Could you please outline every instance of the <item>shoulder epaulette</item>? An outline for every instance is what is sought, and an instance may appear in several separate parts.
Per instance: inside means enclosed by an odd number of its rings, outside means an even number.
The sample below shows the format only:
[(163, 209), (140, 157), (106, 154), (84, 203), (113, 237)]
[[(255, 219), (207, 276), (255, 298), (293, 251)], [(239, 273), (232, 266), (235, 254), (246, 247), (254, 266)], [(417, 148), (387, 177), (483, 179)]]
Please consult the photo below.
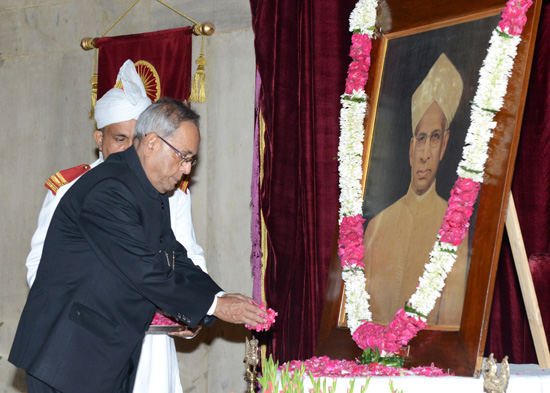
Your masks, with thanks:
[(82, 175), (90, 169), (90, 165), (86, 164), (82, 164), (75, 167), (63, 170), (55, 174), (48, 178), (45, 184), (45, 187), (52, 191), (54, 196), (60, 188), (76, 179)]
[(187, 192), (189, 184), (191, 178), (189, 176), (185, 175), (183, 176), (178, 188), (187, 194)]

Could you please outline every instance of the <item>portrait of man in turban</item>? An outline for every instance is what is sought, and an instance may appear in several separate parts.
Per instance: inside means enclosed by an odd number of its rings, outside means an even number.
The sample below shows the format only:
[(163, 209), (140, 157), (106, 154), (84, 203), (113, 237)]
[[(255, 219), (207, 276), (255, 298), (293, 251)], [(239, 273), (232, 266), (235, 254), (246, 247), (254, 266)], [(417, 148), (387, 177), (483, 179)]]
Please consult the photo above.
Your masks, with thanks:
[[(457, 178), (456, 170), (461, 157), (469, 122), (470, 102), (475, 94), (479, 69), (486, 53), (488, 40), (498, 20), (492, 16), (483, 19), (390, 39), (384, 52), (385, 59), (380, 84), (373, 129), (366, 134), (370, 144), (364, 189), (365, 249), (365, 272), (370, 299), (369, 303), (374, 322), (388, 325), (414, 293), (434, 245), (446, 210), (451, 188)], [(469, 270), (469, 254), (475, 228), (476, 213), (473, 214), (469, 234), (458, 248), (456, 261), (445, 282), (445, 286), (433, 310), (428, 316), (428, 324), (444, 330), (459, 330)]]
[[(390, 323), (396, 311), (402, 307), (414, 292), (436, 238), (447, 207), (447, 202), (437, 193), (435, 185), (439, 164), (444, 157), (451, 131), (453, 119), (459, 105), (463, 89), (463, 81), (458, 71), (446, 55), (442, 52), (412, 96), (411, 103), (412, 134), (409, 145), (410, 183), (407, 193), (369, 221), (365, 234), (365, 263), (367, 268), (368, 290), (371, 294), (384, 294), (372, 297), (371, 310), (378, 323)], [(429, 318), (430, 324), (459, 325), (462, 300), (464, 296), (468, 250), (466, 241), (458, 248), (458, 255), (454, 268), (448, 277), (446, 287)]]

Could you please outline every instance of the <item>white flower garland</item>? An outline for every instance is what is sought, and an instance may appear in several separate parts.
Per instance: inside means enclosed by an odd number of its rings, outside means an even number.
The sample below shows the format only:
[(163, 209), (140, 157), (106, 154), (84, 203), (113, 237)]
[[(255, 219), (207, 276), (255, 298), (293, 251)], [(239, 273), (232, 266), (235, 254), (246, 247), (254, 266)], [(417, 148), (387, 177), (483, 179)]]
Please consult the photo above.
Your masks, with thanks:
[[(340, 223), (345, 216), (353, 216), (362, 213), (363, 208), (362, 189), (362, 182), (363, 143), (365, 134), (364, 121), (368, 109), (366, 99), (366, 94), (364, 90), (354, 91), (352, 95), (343, 94), (341, 100), (340, 126), (341, 130), (338, 155), (339, 161), (339, 173), (340, 179), (339, 184), (341, 191), (339, 200), (340, 204)], [(370, 297), (366, 289), (366, 280), (363, 269), (356, 266), (351, 266), (342, 272), (342, 277), (345, 283), (347, 323), (352, 333), (366, 320), (368, 321), (372, 319), (371, 313), (369, 309), (369, 301)], [(372, 38), (375, 30), (377, 0), (359, 0), (350, 16), (350, 32), (358, 31)]]
[(366, 96), (364, 91), (354, 92), (353, 98), (361, 99), (363, 101), (353, 101), (349, 100), (347, 95), (343, 95), (341, 101), (342, 107), (340, 117), (340, 125), (342, 132), (339, 141), (339, 184), (341, 191), (339, 200), (340, 202), (340, 223), (344, 216), (352, 216), (362, 211), (362, 187), (361, 183), (362, 175), (362, 161), (364, 134), (364, 128), (363, 123), (367, 110)]

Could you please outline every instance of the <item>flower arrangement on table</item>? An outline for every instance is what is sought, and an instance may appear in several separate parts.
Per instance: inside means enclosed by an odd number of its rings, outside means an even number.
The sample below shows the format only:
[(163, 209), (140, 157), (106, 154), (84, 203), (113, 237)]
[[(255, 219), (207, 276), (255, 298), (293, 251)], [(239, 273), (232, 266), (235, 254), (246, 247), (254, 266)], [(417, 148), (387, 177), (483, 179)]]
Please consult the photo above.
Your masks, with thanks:
[[(355, 361), (343, 360), (336, 360), (324, 357), (316, 357), (303, 361), (296, 360), (286, 363), (280, 367), (273, 361), (272, 357), (262, 362), (262, 374), (258, 379), (263, 388), (262, 393), (304, 393), (304, 380), (310, 380), (312, 388), (307, 392), (314, 393), (326, 393), (335, 392), (338, 385), (347, 385), (346, 391), (350, 393), (363, 393), (368, 392), (370, 377), (375, 376), (395, 377), (412, 375), (434, 377), (440, 377), (450, 375), (433, 366), (427, 367), (417, 367), (408, 369), (383, 365), (378, 363), (364, 364), (359, 364)], [(391, 379), (389, 380), (390, 392), (395, 392)], [(345, 381), (339, 381), (341, 377), (352, 378)]]
[(340, 223), (338, 252), (343, 268), (342, 277), (345, 283), (346, 307), (349, 328), (355, 341), (364, 351), (364, 361), (375, 359), (393, 364), (400, 348), (406, 345), (418, 332), (426, 327), (427, 316), (432, 310), (445, 285), (445, 280), (456, 259), (458, 247), (467, 234), (470, 220), (484, 174), (484, 169), (488, 154), (488, 145), (496, 124), (494, 117), (502, 107), (522, 30), (526, 22), (526, 12), (532, 4), (532, 0), (509, 0), (501, 15), (501, 20), (491, 37), (488, 52), (481, 69), (477, 92), (472, 102), (470, 126), (467, 133), (462, 157), (457, 170), (458, 178), (451, 192), (447, 210), (435, 244), (416, 291), (404, 307), (397, 312), (393, 321), (386, 327), (373, 323), (369, 307), (369, 296), (365, 286), (362, 205), (362, 157), (364, 133), (363, 123), (368, 110), (364, 88), (368, 78), (371, 44), (375, 27), (377, 0), (359, 0), (350, 17), (350, 29), (353, 33), (350, 55), (352, 59), (348, 72), (345, 91), (341, 98), (342, 107), (340, 117), (341, 134), (338, 153), (340, 181)]

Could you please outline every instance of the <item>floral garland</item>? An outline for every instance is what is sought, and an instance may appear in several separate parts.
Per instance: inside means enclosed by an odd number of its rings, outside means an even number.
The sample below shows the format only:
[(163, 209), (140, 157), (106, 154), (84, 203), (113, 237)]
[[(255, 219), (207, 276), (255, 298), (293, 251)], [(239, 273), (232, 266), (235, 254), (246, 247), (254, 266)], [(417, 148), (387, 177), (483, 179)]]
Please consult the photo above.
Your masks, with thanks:
[(370, 62), (371, 41), (375, 28), (377, 0), (359, 0), (350, 16), (350, 29), (353, 33), (350, 54), (353, 60), (350, 64), (347, 77), (345, 91), (341, 98), (342, 109), (340, 115), (340, 125), (341, 131), (338, 156), (339, 162), (340, 190), (340, 227), (338, 252), (343, 268), (343, 278), (345, 282), (346, 306), (348, 317), (348, 325), (353, 333), (359, 326), (362, 320), (371, 320), (371, 314), (369, 308), (369, 294), (365, 291), (366, 282), (363, 270), (364, 262), (362, 203), (362, 157), (364, 134), (363, 122), (367, 111), (366, 95), (364, 90), (368, 77)]
[(353, 59), (348, 70), (345, 92), (341, 98), (339, 158), (340, 193), (340, 226), (338, 252), (343, 268), (342, 276), (345, 283), (346, 305), (349, 326), (353, 337), (360, 348), (378, 351), (383, 355), (395, 353), (426, 326), (427, 315), (431, 312), (445, 284), (445, 280), (455, 261), (457, 248), (467, 234), (471, 215), (483, 180), (485, 164), (488, 157), (488, 145), (496, 125), (493, 117), (501, 109), (520, 40), (520, 35), (526, 22), (526, 12), (532, 4), (532, 0), (509, 0), (501, 15), (501, 20), (492, 34), (487, 55), (480, 70), (477, 92), (472, 102), (470, 126), (467, 133), (462, 158), (457, 169), (458, 179), (453, 187), (444, 219), (435, 244), (416, 291), (407, 303), (404, 309), (400, 309), (391, 323), (385, 327), (373, 323), (368, 302), (370, 297), (365, 288), (362, 204), (362, 157), (364, 133), (363, 124), (367, 109), (365, 89), (370, 63), (371, 41), (375, 28), (377, 0), (359, 0), (350, 16), (350, 29), (353, 33), (350, 55)]

